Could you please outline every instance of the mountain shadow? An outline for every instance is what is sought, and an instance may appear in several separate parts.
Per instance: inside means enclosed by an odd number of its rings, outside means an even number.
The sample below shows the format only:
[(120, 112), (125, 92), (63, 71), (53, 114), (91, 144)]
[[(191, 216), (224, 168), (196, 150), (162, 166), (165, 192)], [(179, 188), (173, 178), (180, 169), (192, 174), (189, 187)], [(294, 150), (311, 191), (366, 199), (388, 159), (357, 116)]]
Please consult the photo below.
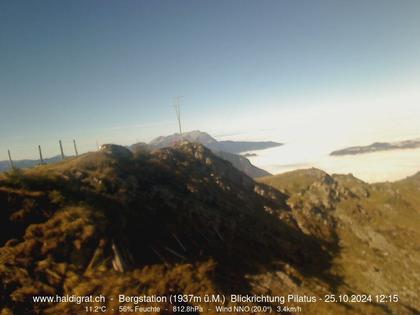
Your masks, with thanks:
[[(5, 242), (0, 250), (0, 275), (4, 281), (1, 291), (0, 305), (15, 313), (46, 314), (61, 311), (70, 314), (77, 313), (77, 305), (43, 305), (30, 303), (31, 295), (98, 293), (116, 294), (127, 292), (138, 295), (147, 292), (156, 292), (165, 296), (174, 292), (205, 294), (212, 292), (224, 294), (253, 293), (258, 283), (253, 277), (278, 272), (294, 283), (303, 282), (299, 278), (316, 279), (332, 290), (340, 283), (340, 279), (329, 272), (332, 258), (338, 250), (337, 239), (325, 240), (301, 231), (286, 202), (287, 196), (271, 187), (255, 182), (201, 145), (184, 142), (173, 147), (149, 152), (133, 153), (122, 147), (111, 145), (103, 146), (101, 152), (87, 154), (52, 165), (45, 165), (23, 171), (6, 174), (0, 180), (0, 198), (2, 213), (1, 241)], [(14, 229), (2, 229), (8, 225)], [(115, 303), (108, 301), (110, 307)]]

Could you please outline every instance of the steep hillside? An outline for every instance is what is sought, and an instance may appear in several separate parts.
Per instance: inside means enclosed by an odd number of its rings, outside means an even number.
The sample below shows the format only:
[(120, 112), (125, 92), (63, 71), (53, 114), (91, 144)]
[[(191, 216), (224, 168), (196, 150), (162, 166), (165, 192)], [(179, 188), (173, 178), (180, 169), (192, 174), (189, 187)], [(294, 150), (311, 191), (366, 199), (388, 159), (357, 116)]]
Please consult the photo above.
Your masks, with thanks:
[(223, 151), (213, 151), (214, 154), (219, 157), (231, 163), (235, 168), (249, 176), (253, 178), (263, 177), (265, 176), (269, 176), (272, 175), (268, 172), (264, 170), (253, 165), (247, 158), (240, 155), (230, 153)]
[[(329, 175), (319, 170), (312, 169), (295, 171), (275, 176), (263, 178), (261, 182), (271, 185), (289, 196), (288, 203), (296, 217), (300, 217), (301, 229), (309, 233), (315, 228), (319, 228), (326, 213), (334, 222), (336, 235), (340, 249), (339, 255), (334, 258), (331, 269), (342, 278), (343, 282), (338, 289), (343, 290), (350, 288), (355, 291), (373, 294), (398, 294), (400, 298), (399, 306), (403, 306), (415, 314), (419, 313), (420, 305), (418, 298), (420, 294), (420, 231), (419, 227), (420, 217), (420, 173), (414, 176), (398, 182), (369, 185), (350, 175)], [(389, 306), (395, 314), (404, 313), (395, 303)], [(305, 222), (305, 218), (312, 219)], [(318, 218), (318, 223), (313, 218)]]
[[(353, 220), (351, 214), (360, 208), (342, 208), (340, 203), (362, 203), (362, 210), (372, 201), (366, 196), (376, 189), (354, 179), (316, 175), (306, 181), (302, 191), (285, 188), (283, 192), (253, 180), (201, 145), (183, 142), (171, 148), (150, 151), (141, 146), (133, 153), (122, 146), (104, 145), (100, 152), (91, 153), (57, 163), (0, 175), (0, 279), (0, 314), (80, 314), (85, 312), (85, 304), (65, 303), (32, 303), (33, 295), (105, 295), (107, 300), (93, 305), (107, 305), (107, 314), (118, 314), (118, 307), (134, 303), (118, 303), (116, 297), (120, 294), (136, 296), (151, 295), (193, 294), (200, 297), (207, 294), (280, 295), (297, 294), (322, 298), (331, 293), (367, 293), (376, 288), (401, 295), (402, 303), (302, 303), (303, 314), (416, 314), (420, 306), (413, 298), (418, 286), (416, 278), (400, 271), (398, 279), (394, 270), (394, 258), (387, 260), (392, 255), (400, 254), (396, 245), (409, 249), (415, 243), (417, 232), (411, 229), (415, 221), (411, 221), (410, 229), (404, 230), (409, 241), (401, 245), (399, 235), (390, 234), (383, 237), (396, 244), (384, 254), (382, 230), (368, 231), (369, 224), (383, 217), (358, 213), (355, 227), (344, 219)], [(216, 314), (215, 306), (222, 303), (189, 301), (178, 305), (202, 306), (207, 314)], [(401, 267), (416, 272), (418, 258), (414, 252), (412, 257), (396, 256), (408, 260)], [(404, 220), (414, 220), (419, 210), (411, 206), (417, 196), (405, 204), (411, 216)], [(400, 183), (399, 189), (408, 195), (417, 185), (411, 180), (410, 184)], [(163, 314), (172, 314), (171, 305), (152, 302), (148, 305), (159, 305)], [(361, 250), (349, 249), (347, 243), (360, 240)], [(388, 201), (392, 208), (404, 203), (394, 196)], [(238, 303), (227, 300), (226, 305), (262, 305), (250, 302)], [(390, 222), (383, 229), (406, 229)], [(263, 305), (277, 306), (274, 302)], [(362, 269), (363, 258), (367, 262)]]

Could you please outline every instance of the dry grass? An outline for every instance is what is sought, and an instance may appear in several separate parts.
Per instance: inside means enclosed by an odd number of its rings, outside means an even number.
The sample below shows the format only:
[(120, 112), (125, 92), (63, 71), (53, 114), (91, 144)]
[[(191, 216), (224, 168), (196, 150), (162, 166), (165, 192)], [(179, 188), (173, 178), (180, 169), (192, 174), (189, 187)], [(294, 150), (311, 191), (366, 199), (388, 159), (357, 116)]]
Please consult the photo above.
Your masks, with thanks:
[[(413, 230), (418, 213), (418, 198), (411, 195), (418, 185), (414, 180), (394, 184), (372, 187), (349, 177), (331, 177), (315, 169), (261, 180), (285, 192), (257, 183), (199, 145), (183, 143), (176, 148), (126, 154), (122, 157), (104, 152), (92, 153), (58, 163), (7, 174), (0, 176), (0, 212), (1, 220), (0, 277), (3, 281), (0, 291), (0, 314), (80, 314), (82, 306), (69, 303), (33, 305), (31, 295), (102, 294), (107, 296), (156, 294), (163, 295), (178, 293), (202, 295), (214, 293), (227, 294), (305, 294), (321, 296), (338, 289), (347, 292), (364, 292), (363, 285), (399, 287), (406, 278), (397, 276), (394, 259), (382, 264), (387, 276), (379, 277), (374, 273), (356, 274), (363, 262), (375, 267), (385, 257), (377, 255), (393, 244), (392, 254), (398, 258), (404, 248), (414, 251), (417, 233)], [(392, 309), (399, 314), (410, 314), (409, 309), (400, 305), (384, 308), (377, 305), (318, 304), (304, 306), (307, 314), (386, 314)], [(114, 270), (112, 262), (116, 256), (116, 247), (126, 266), (124, 273)], [(404, 303), (418, 308), (417, 302), (403, 294)], [(416, 269), (417, 255), (403, 267)], [(383, 206), (389, 203), (395, 210), (392, 215)], [(414, 278), (406, 291), (410, 292), (418, 281)], [(108, 300), (107, 306), (116, 309), (116, 301)], [(396, 229), (398, 236), (392, 236), (390, 229)], [(398, 220), (398, 213), (403, 213), (406, 218)], [(404, 242), (404, 237), (410, 237), (412, 242)], [(394, 221), (386, 223), (386, 215)], [(368, 254), (363, 254), (357, 250), (362, 249)]]

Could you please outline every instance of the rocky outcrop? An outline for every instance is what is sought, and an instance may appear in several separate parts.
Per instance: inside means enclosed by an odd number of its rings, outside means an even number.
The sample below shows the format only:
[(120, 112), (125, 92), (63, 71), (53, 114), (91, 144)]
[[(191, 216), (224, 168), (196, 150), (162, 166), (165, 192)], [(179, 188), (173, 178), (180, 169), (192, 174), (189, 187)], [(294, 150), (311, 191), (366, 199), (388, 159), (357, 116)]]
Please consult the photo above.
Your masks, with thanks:
[(99, 150), (105, 154), (106, 154), (118, 159), (128, 159), (132, 157), (132, 152), (128, 149), (122, 146), (117, 145), (113, 144), (104, 144), (100, 146)]
[[(356, 291), (373, 294), (379, 290), (386, 291), (398, 290), (403, 304), (411, 306), (406, 309), (393, 304), (387, 306), (387, 312), (392, 313), (412, 314), (418, 312), (420, 305), (414, 297), (418, 295), (418, 280), (407, 276), (415, 270), (420, 270), (420, 257), (417, 253), (415, 242), (409, 241), (420, 237), (415, 227), (420, 218), (419, 197), (417, 199), (420, 183), (418, 175), (394, 183), (368, 184), (350, 175), (329, 175), (317, 169), (309, 169), (286, 173), (261, 179), (261, 182), (269, 184), (289, 195), (287, 202), (291, 209), (292, 215), (298, 226), (305, 234), (315, 236), (328, 242), (332, 247), (339, 246), (339, 253), (333, 261), (331, 269), (336, 271), (346, 285), (340, 287), (339, 291), (349, 287)], [(404, 258), (407, 253), (414, 258), (409, 260)], [(265, 282), (273, 276), (266, 275)]]

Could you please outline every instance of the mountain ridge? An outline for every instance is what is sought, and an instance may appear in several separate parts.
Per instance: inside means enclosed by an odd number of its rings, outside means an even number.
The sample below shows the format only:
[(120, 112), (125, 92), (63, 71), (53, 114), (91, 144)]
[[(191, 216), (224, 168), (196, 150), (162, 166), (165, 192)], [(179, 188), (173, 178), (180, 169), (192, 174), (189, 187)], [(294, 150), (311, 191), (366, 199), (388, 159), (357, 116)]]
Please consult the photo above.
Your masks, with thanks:
[[(169, 136), (159, 136), (148, 143), (140, 142), (127, 146), (131, 150), (150, 150), (173, 146), (178, 142), (186, 140), (203, 144), (210, 149), (217, 155), (233, 164), (239, 170), (254, 178), (271, 175), (270, 173), (251, 164), (251, 162), (245, 157), (238, 154), (240, 150), (251, 149), (255, 149), (256, 150), (281, 145), (283, 144), (269, 141), (261, 142), (245, 142), (225, 141), (219, 142), (208, 134), (197, 130), (185, 133), (184, 133), (182, 137), (178, 134), (174, 134)], [(40, 160), (32, 160), (31, 159), (14, 161), (14, 166), (18, 168), (26, 168), (36, 166), (40, 164)], [(53, 156), (55, 157), (43, 159), (45, 164), (54, 163), (62, 160), (61, 156)], [(5, 171), (10, 169), (10, 165), (9, 161), (0, 161), (0, 172)]]
[(156, 138), (149, 142), (150, 145), (157, 148), (161, 148), (173, 145), (175, 143), (182, 140), (187, 140), (191, 142), (195, 142), (200, 143), (204, 145), (213, 151), (223, 151), (229, 153), (236, 154), (248, 151), (261, 150), (269, 148), (284, 145), (281, 143), (270, 141), (233, 141), (229, 140), (225, 141), (219, 141), (209, 135), (208, 133), (197, 130), (193, 130), (195, 131), (186, 132), (181, 135), (178, 132), (168, 136), (161, 136)]
[[(290, 293), (321, 297), (334, 292), (345, 294), (377, 294), (375, 290), (392, 294), (396, 287), (402, 303), (387, 304), (373, 303), (310, 303), (304, 305), (304, 314), (416, 314), (420, 308), (418, 301), (419, 280), (410, 276), (420, 270), (416, 242), (419, 233), (413, 228), (419, 216), (418, 174), (401, 182), (369, 185), (349, 175), (333, 175), (314, 169), (263, 178), (256, 182), (202, 145), (184, 141), (163, 149), (131, 151), (121, 146), (104, 145), (99, 152), (89, 153), (53, 164), (0, 174), (0, 276), (4, 281), (0, 289), (0, 310), (12, 314), (79, 314), (80, 306), (69, 303), (35, 305), (29, 302), (32, 295), (76, 294), (133, 295), (151, 294), (166, 295), (172, 292), (197, 295), (212, 294), (286, 295)], [(117, 303), (107, 299), (107, 309), (118, 308)], [(209, 303), (208, 307), (214, 309), (215, 303)]]
[(396, 142), (376, 142), (369, 145), (363, 146), (355, 146), (349, 147), (331, 152), (330, 155), (333, 156), (354, 155), (374, 152), (394, 150), (403, 149), (411, 149), (420, 148), (420, 139), (414, 139), (412, 140), (408, 140)]

